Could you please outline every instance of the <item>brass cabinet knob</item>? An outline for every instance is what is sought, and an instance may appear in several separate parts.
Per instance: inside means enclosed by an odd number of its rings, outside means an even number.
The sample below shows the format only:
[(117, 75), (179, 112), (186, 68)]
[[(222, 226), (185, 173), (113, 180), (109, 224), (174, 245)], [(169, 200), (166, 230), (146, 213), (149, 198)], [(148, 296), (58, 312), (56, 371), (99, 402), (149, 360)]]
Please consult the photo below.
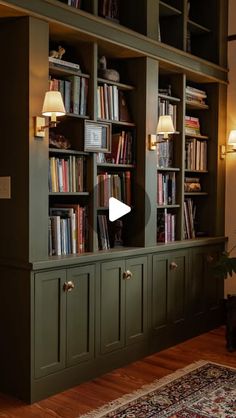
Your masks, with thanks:
[(70, 292), (71, 291), (75, 288), (75, 283), (74, 285), (73, 281), (67, 281), (69, 282), (65, 282), (63, 286), (63, 290), (66, 292)]
[(124, 279), (128, 280), (132, 278), (133, 274), (131, 271), (128, 270), (124, 272), (123, 275), (123, 279)]
[(170, 269), (172, 270), (176, 270), (178, 268), (178, 264), (174, 262), (171, 262), (170, 265)]

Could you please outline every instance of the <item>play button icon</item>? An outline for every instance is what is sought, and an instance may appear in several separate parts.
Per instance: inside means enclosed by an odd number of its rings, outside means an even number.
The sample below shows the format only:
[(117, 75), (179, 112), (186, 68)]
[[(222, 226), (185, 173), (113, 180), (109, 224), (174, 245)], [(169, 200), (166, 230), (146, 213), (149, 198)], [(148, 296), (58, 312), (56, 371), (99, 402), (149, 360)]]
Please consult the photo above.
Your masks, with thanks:
[(109, 198), (109, 220), (112, 222), (122, 217), (131, 211), (131, 207), (123, 203), (117, 199), (113, 197)]

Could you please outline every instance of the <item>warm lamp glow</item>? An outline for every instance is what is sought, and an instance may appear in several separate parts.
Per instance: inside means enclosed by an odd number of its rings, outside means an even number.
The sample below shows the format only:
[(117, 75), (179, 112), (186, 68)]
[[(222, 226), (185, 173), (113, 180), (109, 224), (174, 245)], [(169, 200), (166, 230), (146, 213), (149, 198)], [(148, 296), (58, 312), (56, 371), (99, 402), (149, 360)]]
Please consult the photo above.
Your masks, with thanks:
[(162, 115), (164, 116), (160, 116), (158, 122), (156, 133), (159, 134), (163, 134), (164, 136), (164, 138), (168, 138), (168, 134), (176, 133), (175, 132), (174, 126), (173, 124), (172, 117), (169, 115)]
[(42, 112), (43, 115), (51, 117), (51, 121), (54, 122), (56, 121), (56, 117), (65, 115), (66, 112), (61, 94), (59, 91), (46, 91), (45, 95)]
[(231, 130), (229, 134), (228, 141), (228, 145), (234, 146), (232, 147), (236, 149), (236, 130)]

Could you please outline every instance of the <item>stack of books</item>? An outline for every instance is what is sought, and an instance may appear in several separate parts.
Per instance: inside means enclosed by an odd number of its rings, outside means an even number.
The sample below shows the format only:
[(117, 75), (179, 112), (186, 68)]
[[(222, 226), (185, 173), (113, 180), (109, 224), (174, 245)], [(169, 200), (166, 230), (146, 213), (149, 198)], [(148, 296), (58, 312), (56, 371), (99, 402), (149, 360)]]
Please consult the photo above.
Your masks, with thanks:
[(189, 86), (186, 86), (186, 100), (189, 102), (198, 104), (205, 105), (206, 103), (207, 96), (206, 91), (193, 87)]
[(198, 117), (188, 116), (186, 114), (185, 119), (185, 134), (188, 135), (194, 135), (198, 136), (201, 135), (200, 130), (200, 122)]
[(81, 71), (80, 66), (78, 63), (74, 63), (57, 58), (51, 56), (50, 55), (48, 59), (49, 61), (49, 65), (50, 63), (52, 67), (56, 67), (67, 70), (71, 70), (80, 73)]
[(200, 178), (196, 177), (185, 177), (184, 182), (184, 192), (189, 193), (195, 192), (199, 192), (201, 191), (201, 187)]

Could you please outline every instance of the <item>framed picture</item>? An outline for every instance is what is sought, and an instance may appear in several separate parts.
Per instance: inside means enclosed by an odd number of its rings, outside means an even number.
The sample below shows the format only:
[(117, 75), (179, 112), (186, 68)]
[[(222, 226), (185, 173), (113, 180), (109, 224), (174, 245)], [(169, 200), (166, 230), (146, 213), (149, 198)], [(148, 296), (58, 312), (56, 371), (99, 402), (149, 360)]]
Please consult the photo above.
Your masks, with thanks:
[(88, 152), (103, 152), (107, 153), (111, 152), (111, 123), (100, 122), (85, 120), (84, 131), (84, 150)]

